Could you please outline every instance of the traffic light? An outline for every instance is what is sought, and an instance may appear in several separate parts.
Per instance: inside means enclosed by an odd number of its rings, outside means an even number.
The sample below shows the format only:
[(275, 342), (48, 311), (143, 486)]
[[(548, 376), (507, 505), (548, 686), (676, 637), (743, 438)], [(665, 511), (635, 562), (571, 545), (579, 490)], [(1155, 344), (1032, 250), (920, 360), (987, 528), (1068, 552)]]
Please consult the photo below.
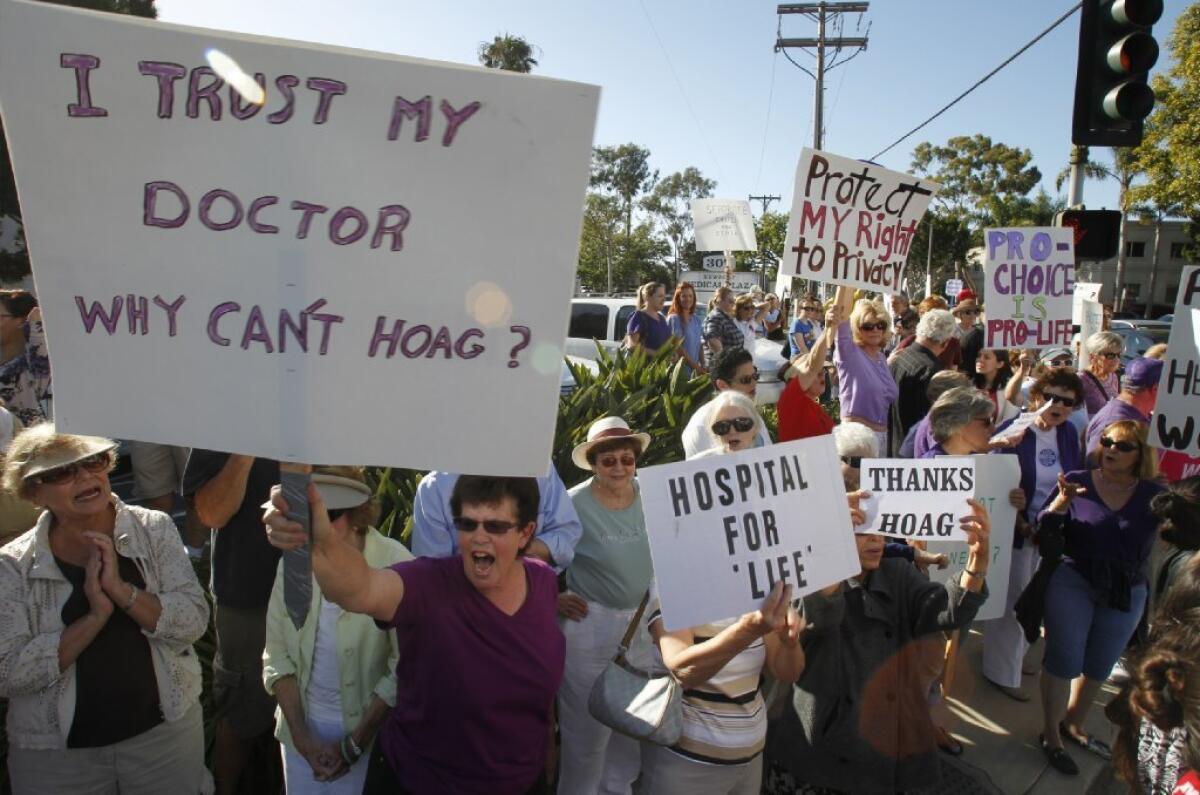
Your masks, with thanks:
[(1071, 142), (1078, 145), (1116, 146), (1131, 147), (1141, 143), (1144, 118), (1153, 110), (1155, 96), (1148, 83), (1148, 73), (1158, 59), (1159, 47), (1151, 32), (1151, 26), (1162, 16), (1163, 0), (1082, 0), (1079, 51)]
[(1075, 260), (1104, 260), (1114, 257), (1118, 252), (1121, 212), (1114, 210), (1098, 210), (1070, 209), (1058, 213), (1055, 218), (1055, 226), (1074, 227)]

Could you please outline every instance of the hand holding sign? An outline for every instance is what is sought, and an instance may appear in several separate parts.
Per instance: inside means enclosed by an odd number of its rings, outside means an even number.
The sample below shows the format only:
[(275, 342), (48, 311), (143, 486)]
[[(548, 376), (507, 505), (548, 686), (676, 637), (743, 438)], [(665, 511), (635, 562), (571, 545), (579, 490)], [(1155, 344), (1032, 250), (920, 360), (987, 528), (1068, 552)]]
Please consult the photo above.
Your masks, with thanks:
[(960, 528), (967, 536), (969, 552), (972, 558), (976, 558), (986, 565), (989, 558), (990, 519), (986, 509), (980, 501), (972, 497), (967, 500), (972, 510), (970, 515), (960, 518), (959, 522)]

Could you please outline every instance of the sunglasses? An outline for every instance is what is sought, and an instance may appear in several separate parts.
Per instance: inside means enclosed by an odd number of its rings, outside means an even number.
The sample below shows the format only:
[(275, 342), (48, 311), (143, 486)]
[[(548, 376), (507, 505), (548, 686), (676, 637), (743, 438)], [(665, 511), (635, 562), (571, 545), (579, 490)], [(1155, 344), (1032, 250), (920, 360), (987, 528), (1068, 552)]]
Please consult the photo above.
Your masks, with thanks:
[(739, 384), (745, 386), (755, 383), (758, 380), (759, 372), (756, 367), (753, 375), (740, 376), (733, 379), (733, 383)]
[(986, 416), (976, 417), (972, 420), (983, 424), (988, 427), (994, 426), (996, 421), (994, 414)]
[(489, 535), (501, 535), (518, 526), (518, 522), (507, 522), (499, 520), (477, 520), (467, 517), (456, 516), (451, 520), (457, 531), (465, 533), (473, 533), (480, 525)]
[(623, 466), (629, 468), (635, 466), (636, 462), (636, 457), (631, 454), (621, 456), (611, 455), (600, 456), (596, 459), (596, 463), (603, 468), (611, 468), (615, 466), (619, 463)]
[(106, 452), (98, 453), (78, 461), (45, 471), (33, 476), (33, 482), (51, 485), (57, 485), (73, 480), (81, 468), (89, 473), (97, 473), (107, 470), (111, 462), (110, 454)]
[(1071, 365), (1071, 359), (1067, 358), (1061, 359), (1054, 359), (1048, 362), (1049, 365), (1055, 367), (1063, 367)]
[(1112, 360), (1119, 358), (1120, 354), (1113, 352), (1104, 352), (1097, 355), (1105, 359)]
[(842, 462), (852, 468), (857, 469), (861, 468), (862, 457), (856, 456), (841, 456), (840, 458)]
[(739, 432), (746, 432), (751, 430), (755, 424), (753, 419), (748, 417), (738, 417), (731, 420), (719, 420), (713, 423), (711, 427), (712, 432), (716, 435), (722, 437), (726, 435), (732, 430)]
[(801, 310), (808, 312), (820, 312), (823, 308), (819, 306), (804, 306)]
[(1074, 398), (1066, 397), (1064, 396), (1046, 393), (1044, 396), (1045, 400), (1050, 403), (1057, 403), (1068, 408), (1074, 407), (1079, 402)]
[(1118, 441), (1108, 437), (1101, 437), (1100, 444), (1106, 449), (1114, 447), (1119, 451), (1126, 453), (1135, 451), (1139, 448), (1136, 444), (1126, 441)]
[(888, 323), (884, 321), (880, 321), (875, 323), (863, 323), (858, 327), (862, 331), (885, 331), (888, 327)]
[(970, 309), (966, 310), (962, 310), (957, 314), (965, 316), (976, 316), (979, 314), (979, 310), (973, 310)]

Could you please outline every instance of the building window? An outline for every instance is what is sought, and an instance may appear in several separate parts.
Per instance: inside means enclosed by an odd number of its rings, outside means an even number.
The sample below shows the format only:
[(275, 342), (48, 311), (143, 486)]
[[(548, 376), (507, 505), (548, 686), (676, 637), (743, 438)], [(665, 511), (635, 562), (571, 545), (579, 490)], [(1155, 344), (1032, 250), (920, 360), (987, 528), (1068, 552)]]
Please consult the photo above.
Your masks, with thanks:
[(1145, 241), (1126, 241), (1126, 250), (1125, 252), (1127, 257), (1141, 258), (1145, 256)]
[(1185, 243), (1181, 242), (1170, 243), (1170, 253), (1169, 255), (1171, 259), (1183, 259), (1185, 255), (1184, 254)]
[(1137, 299), (1139, 296), (1141, 284), (1128, 284), (1124, 287), (1126, 299)]

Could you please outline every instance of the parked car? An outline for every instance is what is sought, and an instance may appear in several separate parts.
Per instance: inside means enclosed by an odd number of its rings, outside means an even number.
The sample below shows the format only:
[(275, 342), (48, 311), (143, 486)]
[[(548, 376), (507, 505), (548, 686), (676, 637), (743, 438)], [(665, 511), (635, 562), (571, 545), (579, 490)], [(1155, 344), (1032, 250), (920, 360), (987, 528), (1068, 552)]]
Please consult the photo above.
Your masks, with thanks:
[(1112, 320), (1111, 331), (1123, 337), (1124, 343), (1121, 358), (1123, 365), (1133, 359), (1144, 355), (1147, 350), (1155, 344), (1167, 342), (1171, 326), (1169, 322), (1136, 319)]
[(598, 370), (598, 366), (594, 360), (567, 355), (562, 366), (560, 385), (560, 396), (566, 396), (572, 393), (577, 385), (567, 361), (573, 365), (582, 366), (587, 368), (594, 373)]

